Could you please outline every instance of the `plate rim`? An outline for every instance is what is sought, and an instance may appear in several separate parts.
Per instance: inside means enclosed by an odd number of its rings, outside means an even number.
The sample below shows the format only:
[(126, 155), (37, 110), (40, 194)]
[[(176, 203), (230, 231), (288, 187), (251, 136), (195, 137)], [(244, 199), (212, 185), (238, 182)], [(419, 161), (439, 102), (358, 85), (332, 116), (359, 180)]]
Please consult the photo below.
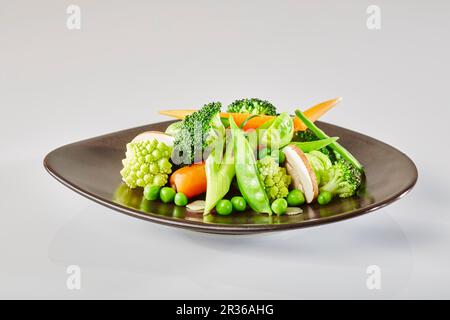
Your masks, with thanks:
[(135, 218), (169, 226), (193, 230), (201, 232), (225, 234), (248, 234), (298, 229), (303, 228), (322, 225), (345, 220), (375, 211), (384, 207), (406, 196), (414, 187), (418, 180), (418, 170), (413, 160), (400, 150), (382, 141), (364, 134), (332, 124), (326, 122), (318, 121), (317, 123), (321, 124), (331, 125), (339, 129), (343, 129), (361, 136), (369, 138), (377, 142), (393, 149), (402, 154), (411, 164), (414, 171), (414, 176), (411, 182), (404, 188), (380, 202), (373, 204), (347, 212), (321, 218), (315, 218), (295, 223), (279, 224), (241, 224), (237, 225), (220, 223), (208, 223), (199, 221), (175, 219), (150, 212), (144, 214), (142, 211), (132, 208), (124, 206), (111, 200), (104, 199), (86, 190), (84, 190), (66, 179), (53, 169), (49, 161), (51, 155), (62, 149), (72, 145), (84, 143), (128, 131), (148, 127), (149, 125), (171, 123), (175, 121), (169, 120), (135, 127), (108, 133), (90, 138), (81, 140), (58, 147), (47, 154), (43, 160), (43, 165), (47, 172), (60, 183), (86, 198), (106, 207)]

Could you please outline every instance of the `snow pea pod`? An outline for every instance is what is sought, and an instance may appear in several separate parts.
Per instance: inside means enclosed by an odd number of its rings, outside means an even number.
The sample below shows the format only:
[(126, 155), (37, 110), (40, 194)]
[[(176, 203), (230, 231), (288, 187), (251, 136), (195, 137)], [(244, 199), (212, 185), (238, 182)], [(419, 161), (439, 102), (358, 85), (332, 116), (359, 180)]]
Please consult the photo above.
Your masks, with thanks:
[(231, 143), (227, 146), (224, 157), (220, 160), (223, 163), (219, 163), (219, 159), (216, 158), (216, 152), (222, 148), (223, 144), (218, 148), (214, 149), (213, 151), (207, 159), (205, 164), (205, 168), (207, 180), (207, 189), (205, 203), (204, 215), (208, 215), (216, 205), (228, 192), (235, 174), (235, 167), (233, 157), (233, 147)]
[(272, 214), (269, 200), (264, 187), (260, 180), (255, 158), (253, 151), (243, 132), (237, 126), (232, 117), (230, 117), (230, 123), (232, 131), (234, 147), (235, 166), (236, 176), (239, 188), (242, 195), (252, 209), (257, 212), (262, 213)]

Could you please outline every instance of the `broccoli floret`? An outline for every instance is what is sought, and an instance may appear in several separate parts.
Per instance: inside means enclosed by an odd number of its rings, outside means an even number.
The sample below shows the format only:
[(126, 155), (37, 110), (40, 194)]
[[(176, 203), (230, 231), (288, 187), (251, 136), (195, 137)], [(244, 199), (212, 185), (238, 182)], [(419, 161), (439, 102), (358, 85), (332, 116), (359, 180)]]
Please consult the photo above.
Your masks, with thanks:
[(168, 176), (172, 171), (172, 165), (169, 160), (173, 149), (162, 142), (159, 142), (155, 139), (127, 143), (126, 158), (122, 160), (123, 168), (120, 172), (123, 180), (130, 188), (143, 187), (150, 185), (164, 186), (168, 180)]
[(266, 157), (262, 159), (257, 161), (257, 165), (259, 172), (261, 181), (264, 183), (265, 189), (271, 203), (278, 198), (286, 198), (289, 192), (288, 188), (291, 182), (291, 176), (287, 174), (286, 169), (280, 166), (274, 158), (270, 156), (266, 156)]
[(230, 104), (227, 109), (227, 112), (234, 113), (248, 113), (254, 115), (268, 115), (275, 116), (277, 113), (276, 107), (268, 101), (262, 100), (255, 98), (245, 99), (237, 100)]
[(324, 176), (323, 184), (320, 188), (321, 191), (325, 191), (329, 192), (334, 196), (338, 196), (342, 198), (350, 197), (354, 195), (361, 185), (362, 179), (362, 174), (360, 170), (359, 170), (349, 162), (343, 159), (338, 159), (333, 165), (326, 173)]
[(186, 165), (203, 161), (207, 156), (205, 153), (213, 141), (220, 137), (221, 139), (225, 134), (225, 129), (220, 118), (221, 102), (214, 102), (207, 104), (201, 109), (189, 115), (183, 120), (175, 137), (174, 146), (174, 152), (171, 160), (177, 165), (182, 164)]
[[(299, 131), (295, 132), (292, 141), (299, 142), (308, 142), (312, 141), (321, 140), (309, 129), (307, 129), (303, 131)], [(334, 150), (327, 146), (327, 147), (320, 149), (319, 151), (326, 155), (330, 159), (332, 163), (334, 163), (338, 160), (339, 156), (334, 151)]]
[(307, 129), (303, 131), (296, 131), (292, 140), (298, 142), (307, 142), (319, 140), (318, 138), (311, 130)]

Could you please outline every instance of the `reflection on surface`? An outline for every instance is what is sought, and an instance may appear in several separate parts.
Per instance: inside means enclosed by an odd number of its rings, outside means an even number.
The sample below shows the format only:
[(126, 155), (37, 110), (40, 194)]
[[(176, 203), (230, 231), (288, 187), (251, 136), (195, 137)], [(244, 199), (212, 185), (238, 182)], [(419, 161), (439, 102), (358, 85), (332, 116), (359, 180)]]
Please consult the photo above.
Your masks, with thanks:
[(239, 225), (248, 224), (257, 225), (298, 223), (307, 220), (324, 218), (350, 212), (368, 206), (376, 201), (365, 190), (355, 197), (343, 199), (336, 199), (326, 206), (321, 206), (314, 204), (303, 207), (304, 212), (298, 215), (290, 216), (285, 215), (281, 216), (261, 214), (249, 211), (242, 213), (234, 213), (229, 216), (221, 216), (213, 214), (204, 217), (201, 213), (197, 213), (191, 212), (184, 207), (179, 207), (172, 204), (165, 204), (158, 201), (149, 201), (145, 199), (141, 188), (131, 189), (122, 183), (115, 192), (113, 201), (123, 206), (138, 210), (146, 214), (153, 215), (155, 214), (176, 219), (215, 224), (234, 224)]

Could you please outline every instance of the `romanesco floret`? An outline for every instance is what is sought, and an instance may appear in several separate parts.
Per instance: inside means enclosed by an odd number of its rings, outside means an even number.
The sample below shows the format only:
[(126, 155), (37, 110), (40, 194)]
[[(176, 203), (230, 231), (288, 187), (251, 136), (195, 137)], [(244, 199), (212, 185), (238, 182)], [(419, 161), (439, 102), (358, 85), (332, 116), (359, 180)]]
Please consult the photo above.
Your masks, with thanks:
[(153, 185), (164, 186), (168, 180), (168, 176), (172, 171), (172, 165), (169, 161), (173, 149), (162, 142), (159, 142), (155, 139), (148, 140), (135, 142), (131, 142), (127, 144), (126, 158), (122, 160), (123, 168), (120, 173), (121, 173), (123, 181), (131, 188), (140, 187), (144, 187), (148, 185)]
[(263, 182), (268, 196), (271, 202), (279, 198), (286, 198), (289, 192), (288, 188), (291, 182), (291, 176), (287, 174), (286, 169), (282, 167), (280, 167), (274, 158), (270, 156), (266, 156), (266, 157), (262, 159), (257, 161), (257, 165), (259, 172), (261, 181)]

